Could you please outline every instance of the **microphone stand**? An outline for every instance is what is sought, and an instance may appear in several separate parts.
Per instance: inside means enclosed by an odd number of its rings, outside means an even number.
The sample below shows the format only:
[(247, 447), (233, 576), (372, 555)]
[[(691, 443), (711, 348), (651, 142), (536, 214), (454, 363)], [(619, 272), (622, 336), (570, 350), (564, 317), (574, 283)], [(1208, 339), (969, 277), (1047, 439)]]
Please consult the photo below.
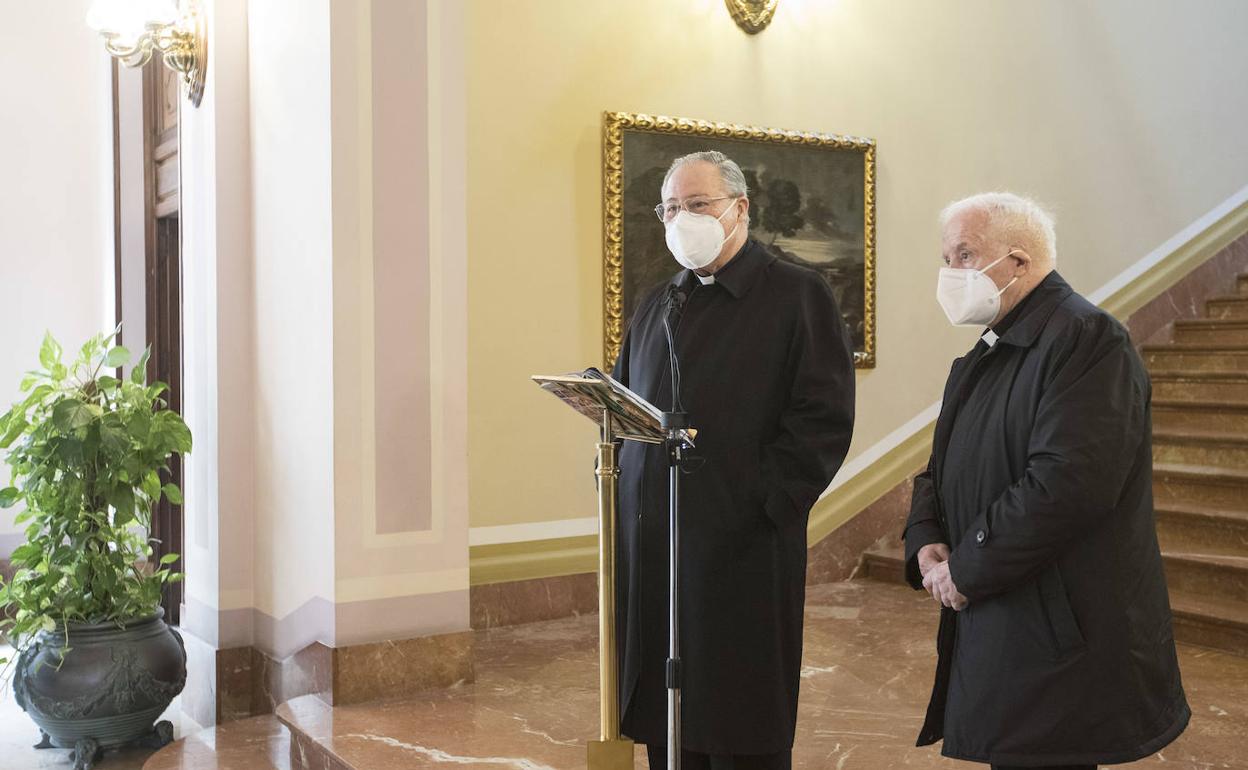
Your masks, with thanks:
[(685, 451), (689, 446), (686, 440), (690, 426), (688, 416), (680, 399), (680, 372), (671, 320), (673, 314), (678, 315), (677, 328), (687, 295), (674, 284), (668, 288), (667, 308), (663, 322), (668, 344), (672, 386), (672, 409), (661, 414), (661, 426), (666, 430), (665, 443), (669, 468), (669, 654), (666, 661), (665, 678), (667, 693), (667, 770), (679, 770), (681, 743), (681, 661), (679, 647), (679, 501), (680, 473), (686, 460)]

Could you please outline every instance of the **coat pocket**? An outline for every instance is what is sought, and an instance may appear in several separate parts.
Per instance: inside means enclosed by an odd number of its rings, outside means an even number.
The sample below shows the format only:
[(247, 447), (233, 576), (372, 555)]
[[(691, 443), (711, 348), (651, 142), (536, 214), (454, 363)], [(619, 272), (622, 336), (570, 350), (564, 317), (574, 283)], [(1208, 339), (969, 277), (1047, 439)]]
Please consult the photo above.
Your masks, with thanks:
[(1086, 643), (1070, 603), (1058, 566), (1054, 564), (1045, 569), (1038, 582), (1038, 587), (1041, 603), (1052, 638), (1057, 656), (1062, 657), (1073, 652), (1086, 648)]

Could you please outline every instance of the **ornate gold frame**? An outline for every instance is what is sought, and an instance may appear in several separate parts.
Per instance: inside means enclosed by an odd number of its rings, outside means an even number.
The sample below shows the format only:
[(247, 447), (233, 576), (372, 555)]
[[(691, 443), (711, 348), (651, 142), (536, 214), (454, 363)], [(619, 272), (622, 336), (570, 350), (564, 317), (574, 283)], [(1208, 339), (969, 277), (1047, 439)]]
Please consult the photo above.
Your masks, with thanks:
[(766, 28), (771, 21), (779, 0), (725, 0), (726, 4), (731, 16), (741, 29), (748, 34), (756, 34)]
[(604, 360), (609, 370), (618, 356), (623, 335), (622, 303), (623, 233), (622, 204), (623, 134), (625, 130), (802, 145), (864, 152), (864, 351), (855, 351), (856, 368), (874, 368), (876, 364), (876, 288), (875, 165), (876, 142), (869, 138), (790, 131), (672, 117), (608, 111), (604, 113), (603, 156), (604, 284)]

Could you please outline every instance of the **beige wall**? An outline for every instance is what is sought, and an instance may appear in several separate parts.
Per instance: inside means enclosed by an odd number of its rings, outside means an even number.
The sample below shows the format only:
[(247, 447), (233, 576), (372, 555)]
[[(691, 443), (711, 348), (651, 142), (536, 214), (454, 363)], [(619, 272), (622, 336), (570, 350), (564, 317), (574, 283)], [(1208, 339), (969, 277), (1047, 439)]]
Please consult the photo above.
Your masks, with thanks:
[[(38, 351), (45, 330), (50, 330), (72, 357), (88, 336), (114, 328), (112, 143), (110, 65), (97, 35), (85, 26), (86, 0), (40, 3), (0, 0), (0, 29), (5, 30), (0, 56), (3, 100), (0, 116), (0, 414), (18, 399), (23, 372), (38, 367)], [(0, 558), (6, 558), (21, 536), (11, 522), (18, 509), (0, 510)], [(9, 467), (2, 465), (0, 477), (7, 487)]]
[(333, 359), (333, 308), (330, 90), (329, 1), (271, 0), (248, 4), (253, 288), (255, 377), (253, 394), (255, 455), (255, 607), (273, 617), (282, 619), (314, 597), (333, 598), (333, 546), (334, 482), (333, 380), (328, 371)]
[(210, 49), (217, 52), (201, 109), (183, 111), (187, 418), (198, 443), (187, 465), (188, 629), (218, 647), (250, 645), (282, 657), (314, 641), (343, 645), (463, 630), (468, 624), (466, 409), (462, 387), (466, 369), (462, 19), (456, 3), (372, 0), (368, 2), (211, 0)]
[(851, 457), (860, 454), (937, 400), (951, 359), (970, 345), (971, 332), (950, 328), (932, 297), (939, 251), (934, 219), (942, 203), (971, 192), (1005, 187), (1038, 196), (1057, 211), (1062, 271), (1080, 291), (1091, 292), (1248, 182), (1248, 145), (1241, 140), (1248, 121), (1248, 56), (1241, 45), (1248, 5), (1237, 0), (1195, 3), (1129, 0), (1073, 3), (782, 0), (771, 28), (751, 38), (734, 26), (720, 0), (600, 2), (575, 0), (511, 3), (477, 0), (468, 6), (470, 518), (476, 543), (585, 533), (592, 522), (526, 525), (593, 516), (592, 455), (595, 430), (525, 380), (529, 374), (570, 371), (599, 362), (601, 343), (601, 113), (605, 110), (652, 113), (791, 129), (870, 136), (878, 140), (878, 368), (859, 375), (858, 423)]
[(333, 175), (334, 560), (337, 642), (343, 644), (462, 630), (468, 627), (466, 420), (464, 403), (466, 280), (463, 210), (463, 126), (462, 16), (456, 3), (436, 0), (373, 0), (351, 4), (334, 3), (331, 16)]
[(195, 438), (194, 450), (185, 462), (184, 544), (186, 571), (184, 628), (213, 645), (228, 647), (251, 643), (256, 576), (254, 550), (257, 535), (254, 500), (256, 480), (255, 401), (255, 291), (253, 283), (247, 0), (214, 0), (203, 5), (208, 17), (210, 57), (204, 97), (199, 109), (184, 108), (180, 117), (181, 221), (183, 272), (184, 416)]

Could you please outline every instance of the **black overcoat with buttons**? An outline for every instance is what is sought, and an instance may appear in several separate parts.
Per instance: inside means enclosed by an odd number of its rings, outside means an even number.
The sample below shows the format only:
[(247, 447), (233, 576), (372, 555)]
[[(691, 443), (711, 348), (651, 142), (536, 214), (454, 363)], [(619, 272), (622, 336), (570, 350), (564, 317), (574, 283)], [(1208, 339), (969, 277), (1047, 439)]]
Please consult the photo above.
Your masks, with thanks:
[(1026, 766), (1124, 763), (1154, 754), (1181, 733), (1190, 718), (1176, 657), (1169, 603), (1155, 527), (1152, 491), (1150, 380), (1125, 330), (1116, 320), (1081, 297), (1056, 273), (1051, 273), (996, 329), (1001, 335), (992, 346), (982, 339), (968, 355), (955, 361), (946, 388), (929, 467), (916, 478), (911, 511), (905, 532), (907, 580), (921, 589), (916, 552), (926, 544), (944, 541), (951, 546), (950, 576), (969, 604), (963, 611), (941, 610), (936, 681), (918, 745), (942, 739), (945, 756), (996, 764)]
[[(681, 601), (683, 744), (687, 750), (711, 754), (766, 754), (788, 750), (793, 744), (801, 666), (808, 513), (841, 465), (850, 444), (854, 411), (855, 378), (851, 343), (829, 287), (817, 273), (778, 259), (757, 242), (750, 239), (708, 286), (700, 284), (693, 273), (684, 270), (672, 279), (688, 296), (674, 324), (680, 364), (682, 401), (697, 432), (695, 455), (702, 465), (681, 477)], [(621, 710), (624, 733), (644, 744), (666, 744), (666, 692), (663, 675), (668, 646), (668, 464), (663, 447), (625, 441), (620, 454), (619, 634), (622, 657)], [(614, 376), (661, 409), (671, 405), (670, 365), (662, 320), (668, 309), (666, 283), (652, 290), (640, 303), (623, 343)]]

